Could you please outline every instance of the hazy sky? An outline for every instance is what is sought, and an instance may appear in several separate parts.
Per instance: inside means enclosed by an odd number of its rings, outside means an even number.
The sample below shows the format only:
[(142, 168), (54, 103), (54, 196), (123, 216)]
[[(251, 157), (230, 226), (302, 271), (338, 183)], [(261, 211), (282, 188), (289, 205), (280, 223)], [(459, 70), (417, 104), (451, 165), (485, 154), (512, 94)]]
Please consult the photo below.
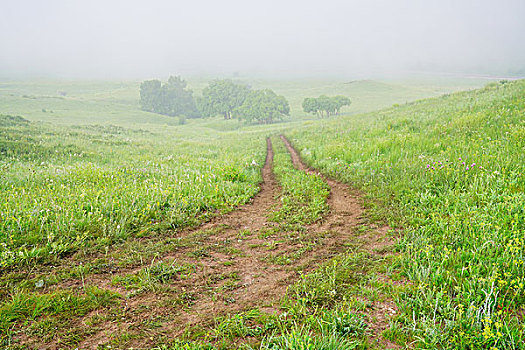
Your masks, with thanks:
[(119, 1), (105, 0), (0, 0), (0, 77), (33, 76), (115, 78), (165, 77), (170, 74), (259, 74), (312, 75), (324, 72), (349, 76), (391, 71), (426, 70), (480, 72), (506, 72), (525, 68), (525, 0), (382, 0), (345, 1), (331, 0), (314, 1), (308, 0), (253, 1), (247, 0)]

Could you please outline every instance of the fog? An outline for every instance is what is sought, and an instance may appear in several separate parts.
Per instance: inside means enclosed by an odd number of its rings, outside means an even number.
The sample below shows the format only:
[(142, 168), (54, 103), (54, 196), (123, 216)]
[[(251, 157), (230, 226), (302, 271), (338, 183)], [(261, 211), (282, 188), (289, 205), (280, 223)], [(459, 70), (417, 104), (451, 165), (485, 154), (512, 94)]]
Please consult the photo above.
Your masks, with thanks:
[(370, 76), (391, 73), (421, 71), (490, 74), (525, 74), (525, 1), (486, 0), (340, 1), (335, 0), (251, 1), (247, 0), (123, 1), (100, 0), (80, 1), (57, 0), (11, 1), (3, 0), (0, 4), (0, 77), (115, 78), (165, 77), (171, 74), (193, 75), (254, 76)]

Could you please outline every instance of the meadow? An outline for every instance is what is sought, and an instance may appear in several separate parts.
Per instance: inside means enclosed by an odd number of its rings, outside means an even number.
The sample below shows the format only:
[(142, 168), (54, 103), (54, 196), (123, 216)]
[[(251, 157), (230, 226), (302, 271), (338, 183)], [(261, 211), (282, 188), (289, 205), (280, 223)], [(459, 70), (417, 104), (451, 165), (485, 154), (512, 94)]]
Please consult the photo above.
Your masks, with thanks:
[(393, 322), (392, 337), (397, 338), (403, 333), (413, 340), (416, 347), (474, 349), (481, 348), (522, 349), (525, 332), (523, 320), (525, 281), (524, 255), (525, 221), (524, 211), (525, 169), (524, 137), (525, 133), (525, 81), (510, 82), (502, 81), (476, 91), (453, 94), (434, 99), (420, 101), (401, 106), (290, 132), (290, 136), (309, 164), (327, 174), (361, 189), (367, 194), (372, 215), (402, 229), (405, 234), (398, 244), (399, 258), (392, 267), (401, 271), (407, 282), (406, 289), (394, 297), (402, 313)]
[(194, 135), (206, 138), (206, 142), (192, 140), (192, 134), (151, 130), (133, 130), (115, 126), (96, 126), (60, 127), (27, 121), (19, 117), (2, 116), (0, 120), (1, 130), (1, 181), (2, 205), (0, 213), (1, 266), (7, 266), (56, 259), (82, 248), (91, 247), (95, 249), (125, 240), (131, 236), (140, 237), (159, 231), (189, 226), (247, 201), (257, 192), (260, 179), (259, 166), (264, 160), (263, 138), (259, 136), (243, 135), (230, 136), (216, 135), (196, 130)]
[[(139, 91), (140, 81), (117, 82), (107, 81), (61, 81), (43, 80), (41, 81), (22, 81), (0, 82), (0, 112), (5, 115), (19, 115), (31, 121), (45, 121), (58, 125), (109, 124), (131, 128), (140, 125), (163, 125), (174, 126), (178, 125), (178, 119), (141, 111), (139, 104)], [(301, 121), (307, 119), (316, 119), (314, 115), (309, 116), (302, 112), (301, 104), (304, 97), (316, 97), (322, 94), (333, 95), (343, 95), (351, 97), (353, 104), (342, 112), (354, 114), (371, 111), (390, 106), (395, 103), (401, 104), (418, 99), (435, 96), (449, 92), (480, 87), (489, 80), (483, 79), (417, 77), (409, 79), (384, 81), (364, 80), (337, 80), (315, 79), (278, 80), (237, 78), (233, 80), (238, 83), (250, 85), (255, 89), (270, 88), (290, 101), (291, 115), (285, 122)], [(188, 86), (197, 96), (214, 77), (187, 77)], [(216, 123), (216, 120), (198, 121), (188, 120), (188, 123), (195, 123), (206, 127), (224, 129), (239, 128), (238, 121)]]
[[(317, 80), (280, 81), (250, 80), (255, 88), (270, 87), (290, 100), (291, 117), (274, 125), (250, 125), (218, 119), (190, 120), (180, 126), (178, 119), (151, 114), (138, 109), (138, 83), (82, 82), (13, 82), (0, 84), (0, 324), (2, 347), (13, 348), (116, 348), (142, 347), (160, 349), (339, 349), (410, 348), (433, 349), (520, 349), (524, 347), (525, 221), (524, 205), (525, 81), (495, 81), (478, 90), (451, 92), (483, 85), (486, 81), (432, 79), (396, 81), (339, 81)], [(303, 96), (346, 94), (353, 102), (340, 116), (321, 120), (300, 111)], [(352, 189), (338, 195), (354, 198), (361, 211), (346, 228), (333, 203), (337, 190), (347, 185)], [(295, 163), (280, 135), (285, 135), (307, 165), (321, 173), (306, 171)], [(273, 144), (271, 174), (264, 171), (268, 136)], [(248, 293), (245, 281), (273, 289), (254, 296)], [(189, 82), (196, 93), (206, 85), (204, 79)], [(220, 305), (215, 313), (207, 310), (209, 303)], [(193, 317), (202, 323), (184, 326)], [(264, 280), (272, 275), (283, 277), (278, 281)]]

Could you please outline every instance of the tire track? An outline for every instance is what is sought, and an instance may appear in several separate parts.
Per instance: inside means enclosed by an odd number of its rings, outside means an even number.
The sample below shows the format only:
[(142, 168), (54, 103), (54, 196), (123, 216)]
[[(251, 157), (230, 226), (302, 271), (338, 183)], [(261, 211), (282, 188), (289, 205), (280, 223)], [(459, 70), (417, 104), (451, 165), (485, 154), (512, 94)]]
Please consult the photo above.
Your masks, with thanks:
[[(268, 257), (291, 254), (303, 246), (301, 241), (290, 239), (288, 232), (283, 232), (277, 223), (268, 220), (268, 215), (279, 206), (278, 196), (280, 189), (272, 170), (273, 160), (273, 148), (269, 137), (266, 143), (267, 155), (262, 171), (262, 181), (259, 192), (251, 202), (199, 226), (176, 233), (177, 237), (193, 241), (187, 246), (177, 247), (160, 256), (132, 268), (117, 269), (111, 273), (95, 273), (80, 280), (69, 280), (56, 288), (81, 288), (92, 286), (113, 290), (125, 296), (118, 306), (111, 309), (97, 310), (78, 320), (71, 320), (72, 327), (85, 331), (86, 336), (75, 347), (85, 349), (96, 349), (101, 345), (110, 343), (122, 335), (133, 335), (125, 343), (126, 348), (150, 348), (161, 342), (166, 342), (190, 330), (212, 328), (217, 317), (244, 311), (257, 307), (263, 312), (272, 313), (279, 312), (279, 299), (286, 294), (286, 288), (295, 282), (300, 275), (297, 271), (308, 272), (345, 249), (344, 243), (356, 241), (355, 229), (363, 224), (363, 210), (358, 195), (350, 193), (346, 185), (327, 178), (304, 165), (296, 151), (285, 137), (281, 136), (296, 168), (309, 173), (319, 175), (332, 187), (328, 201), (331, 211), (319, 222), (305, 227), (306, 235), (316, 240), (315, 248), (304, 253), (300, 258), (288, 264), (279, 264)], [(132, 294), (122, 286), (111, 283), (115, 276), (123, 277), (139, 274), (142, 270), (160, 262), (192, 267), (187, 276), (178, 275), (155, 290)], [(23, 344), (37, 348), (56, 349), (63, 347), (59, 338), (45, 344), (38, 338), (23, 339)], [(375, 248), (391, 243), (381, 239), (385, 235), (365, 238), (362, 248), (375, 255)], [(387, 321), (381, 314), (382, 306), (374, 304), (372, 313), (377, 319), (374, 332), (386, 329)], [(93, 319), (100, 320), (93, 327)]]
[[(189, 278), (170, 281), (170, 287), (176, 291), (160, 299), (156, 293), (146, 293), (127, 299), (123, 306), (128, 321), (119, 331), (132, 329), (141, 319), (135, 315), (137, 310), (149, 304), (149, 315), (163, 316), (166, 320), (162, 326), (153, 331), (154, 337), (131, 342), (126, 346), (137, 347), (153, 346), (160, 338), (173, 338), (194, 327), (212, 326), (216, 317), (238, 312), (258, 306), (261, 310), (272, 312), (276, 310), (276, 304), (285, 291), (289, 281), (296, 273), (277, 265), (265, 263), (263, 259), (267, 252), (264, 245), (270, 237), (261, 238), (257, 233), (269, 229), (276, 224), (267, 221), (267, 215), (277, 204), (275, 200), (278, 190), (278, 186), (272, 170), (273, 158), (273, 149), (269, 137), (266, 144), (267, 153), (265, 163), (262, 169), (262, 181), (259, 192), (250, 202), (225, 215), (217, 217), (195, 229), (180, 233), (182, 237), (199, 232), (212, 232), (199, 240), (196, 247), (176, 250), (165, 255), (162, 261), (175, 261), (196, 266), (196, 270)], [(96, 349), (97, 345), (106, 343), (110, 339), (105, 331), (84, 340), (78, 347)], [(178, 293), (189, 297), (188, 304), (173, 308), (167, 307), (165, 302), (176, 298)], [(240, 232), (245, 236), (240, 238)]]
[[(302, 170), (310, 174), (317, 175), (324, 179), (331, 189), (328, 201), (330, 208), (330, 212), (315, 229), (320, 231), (327, 230), (334, 230), (347, 239), (356, 238), (358, 229), (364, 224), (364, 210), (359, 194), (351, 192), (348, 186), (336, 180), (330, 178), (308, 167), (301, 159), (300, 155), (290, 142), (284, 135), (280, 135), (280, 138), (284, 143), (291, 156), (293, 164), (297, 169)], [(369, 325), (373, 332), (372, 337), (376, 339), (381, 345), (390, 348), (399, 348), (399, 346), (381, 337), (381, 333), (385, 330), (389, 328), (389, 319), (398, 312), (395, 303), (388, 298), (382, 302), (374, 301), (368, 313), (369, 317)], [(391, 229), (387, 226), (381, 227), (374, 227), (373, 232), (369, 232), (362, 236), (359, 236), (360, 249), (366, 252), (376, 259), (382, 259), (392, 254), (384, 253), (396, 243), (393, 239), (385, 234)]]
[[(269, 214), (279, 206), (280, 201), (276, 200), (280, 190), (272, 170), (273, 160), (273, 150), (271, 141), (268, 137), (266, 162), (262, 170), (263, 180), (260, 191), (251, 202), (186, 233), (181, 233), (182, 236), (199, 232), (213, 232), (198, 241), (195, 251), (187, 248), (176, 250), (165, 255), (161, 261), (175, 261), (197, 266), (196, 270), (189, 278), (170, 281), (169, 286), (176, 291), (163, 296), (158, 293), (146, 293), (125, 299), (121, 306), (124, 320), (116, 331), (111, 322), (103, 326), (104, 330), (85, 339), (78, 348), (96, 349), (99, 344), (104, 344), (112, 339), (107, 329), (112, 329), (116, 333), (132, 331), (144, 318), (160, 317), (165, 319), (161, 327), (148, 331), (151, 337), (140, 337), (135, 341), (130, 342), (125, 346), (137, 348), (151, 347), (160, 339), (171, 339), (193, 329), (208, 329), (213, 326), (216, 318), (256, 308), (267, 313), (279, 312), (279, 300), (285, 295), (287, 287), (300, 277), (297, 267), (303, 272), (311, 271), (321, 263), (341, 251), (343, 240), (333, 234), (323, 235), (315, 249), (308, 251), (295, 261), (283, 264), (273, 261), (268, 257), (292, 254), (302, 246), (302, 241), (289, 240), (288, 233), (281, 231), (278, 224), (268, 220)], [(182, 294), (189, 296), (191, 300), (185, 305), (174, 307), (165, 306), (169, 302)], [(316, 236), (321, 230), (308, 230), (310, 235)], [(202, 250), (202, 256), (195, 256), (191, 254)], [(147, 313), (139, 312), (147, 306)], [(98, 279), (92, 282), (98, 284), (102, 282)], [(331, 222), (322, 224), (330, 226)]]

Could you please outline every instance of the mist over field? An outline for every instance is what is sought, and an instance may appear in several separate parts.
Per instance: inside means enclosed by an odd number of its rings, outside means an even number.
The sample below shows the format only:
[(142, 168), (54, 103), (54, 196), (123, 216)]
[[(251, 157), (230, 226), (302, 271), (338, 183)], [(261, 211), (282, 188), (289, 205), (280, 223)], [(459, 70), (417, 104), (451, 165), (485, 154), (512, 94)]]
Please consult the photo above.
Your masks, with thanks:
[(0, 349), (61, 349), (243, 350), (525, 349), (525, 102), (525, 0), (374, 0), (370, 1), (130, 0), (0, 0)]
[(130, 0), (0, 0), (0, 349), (60, 349), (244, 350), (525, 349), (525, 11), (525, 0), (374, 0), (370, 1)]
[(0, 5), (0, 78), (56, 77), (61, 78), (126, 78), (163, 77), (171, 74), (225, 76), (316, 76), (375, 77), (395, 73), (422, 71), (475, 74), (525, 75), (525, 48), (523, 44), (525, 5), (524, 1), (395, 1), (271, 1), (258, 2), (234, 0), (218, 1), (106, 1), (98, 0), (86, 2), (60, 0), (42, 1), (3, 1)]

